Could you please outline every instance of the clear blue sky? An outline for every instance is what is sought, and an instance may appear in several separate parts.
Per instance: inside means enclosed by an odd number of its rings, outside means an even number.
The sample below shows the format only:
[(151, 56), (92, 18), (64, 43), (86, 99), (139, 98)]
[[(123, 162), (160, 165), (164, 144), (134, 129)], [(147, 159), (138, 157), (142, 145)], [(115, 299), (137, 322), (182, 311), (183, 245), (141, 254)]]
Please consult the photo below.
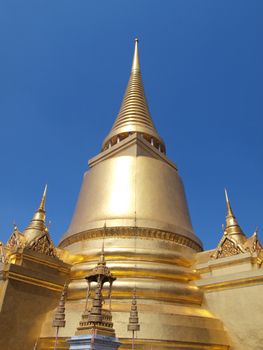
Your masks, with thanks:
[(141, 64), (145, 88), (152, 116), (159, 132), (166, 142), (168, 157), (177, 163), (185, 185), (194, 228), (206, 248), (214, 248), (221, 236), (221, 225), (225, 219), (224, 186), (228, 188), (234, 211), (246, 234), (250, 235), (258, 224), (262, 238), (263, 216), (263, 151), (262, 147), (263, 121), (263, 44), (263, 0), (203, 0), (132, 0), (91, 1), (85, 0), (11, 0), (0, 2), (0, 183), (0, 239), (6, 241), (11, 232), (14, 218), (21, 230), (25, 228), (39, 203), (44, 184), (48, 182), (47, 216), (52, 223), (50, 231), (56, 243), (69, 225), (88, 160), (100, 151), (101, 144), (116, 117), (128, 78), (132, 58), (134, 37), (139, 36)]

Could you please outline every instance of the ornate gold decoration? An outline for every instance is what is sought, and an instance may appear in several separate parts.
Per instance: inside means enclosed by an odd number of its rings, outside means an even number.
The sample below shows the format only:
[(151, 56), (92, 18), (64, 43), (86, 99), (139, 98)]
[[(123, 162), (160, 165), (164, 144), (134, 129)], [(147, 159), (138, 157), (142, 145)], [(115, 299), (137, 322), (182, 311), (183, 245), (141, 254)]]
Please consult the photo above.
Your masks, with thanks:
[(5, 262), (6, 264), (6, 258), (5, 247), (3, 243), (3, 242), (0, 241), (0, 262), (4, 264)]
[[(60, 247), (73, 254), (79, 254), (72, 266), (73, 274), (68, 302), (72, 320), (65, 331), (65, 335), (72, 336), (72, 324), (78, 321), (75, 310), (85, 301), (86, 285), (83, 281), (83, 276), (93, 265), (93, 257), (99, 254), (101, 243), (105, 234), (109, 246), (107, 254), (118, 280), (113, 291), (114, 301), (113, 307), (116, 318), (115, 326), (121, 338), (126, 338), (127, 332), (124, 326), (127, 322), (130, 292), (135, 283), (140, 301), (140, 316), (146, 324), (141, 334), (147, 344), (137, 343), (138, 347), (149, 349), (152, 342), (157, 341), (156, 348), (212, 348), (227, 344), (224, 348), (229, 348), (226, 334), (219, 320), (213, 318), (211, 314), (202, 304), (203, 292), (193, 283), (191, 263), (194, 259), (194, 253), (203, 249), (200, 240), (195, 236), (187, 206), (183, 185), (176, 166), (163, 153), (161, 140), (154, 136), (154, 129), (149, 126), (148, 111), (145, 107), (145, 98), (139, 71), (138, 52), (138, 42), (135, 43), (136, 54), (128, 88), (123, 103), (125, 110), (120, 111), (121, 117), (113, 128), (113, 133), (106, 138), (102, 152), (89, 161), (90, 168), (85, 174), (76, 209), (71, 225), (61, 240)], [(104, 310), (101, 300), (104, 295), (96, 284), (95, 292), (91, 293), (92, 301), (84, 311), (78, 332), (93, 333), (92, 320), (107, 324), (112, 320), (106, 317), (110, 310)], [(133, 246), (135, 219), (133, 215), (136, 211), (137, 248), (136, 255)], [(168, 274), (184, 276), (177, 281), (165, 279)], [(134, 269), (134, 264), (140, 260), (140, 269)], [(103, 228), (106, 219), (107, 225), (106, 234)], [(129, 344), (124, 348), (131, 348), (131, 338)]]
[(220, 248), (218, 249), (217, 258), (221, 258), (229, 256), (236, 255), (242, 253), (242, 248), (241, 248), (237, 245), (235, 241), (232, 241), (226, 237)]
[[(202, 251), (202, 247), (194, 241), (187, 237), (171, 232), (164, 231), (148, 228), (143, 228), (137, 227), (137, 237), (144, 239), (159, 239), (176, 243), (180, 245), (186, 246), (193, 249), (197, 251), (197, 252)], [(101, 229), (97, 229), (85, 231), (68, 237), (59, 244), (60, 248), (65, 248), (71, 244), (77, 242), (89, 239), (95, 239), (104, 237), (104, 230), (102, 227)], [(134, 234), (135, 227), (106, 227), (105, 237), (126, 238), (133, 238)]]
[(258, 238), (256, 229), (255, 233), (248, 239), (240, 227), (233, 213), (230, 203), (227, 191), (225, 190), (226, 203), (227, 207), (226, 225), (223, 236), (219, 243), (217, 248), (211, 257), (216, 259), (219, 258), (227, 257), (243, 253), (250, 252), (251, 254), (256, 253), (261, 256), (262, 254), (262, 246)]
[(134, 55), (130, 77), (123, 100), (120, 110), (111, 131), (104, 141), (103, 146), (103, 151), (127, 137), (132, 133), (137, 132), (143, 134), (146, 140), (163, 153), (165, 153), (165, 146), (163, 141), (158, 134), (150, 114), (145, 94), (141, 75), (138, 50), (138, 39), (135, 39), (135, 46)]
[[(87, 299), (85, 309), (78, 327), (76, 334), (97, 334), (115, 337), (115, 332), (113, 328), (112, 318), (111, 311), (111, 292), (112, 284), (116, 278), (112, 275), (109, 269), (106, 265), (104, 254), (104, 247), (99, 261), (95, 268), (90, 271), (87, 276), (86, 279), (88, 283), (87, 295)], [(102, 305), (104, 301), (102, 293), (102, 290), (105, 283), (109, 283), (110, 287), (109, 290), (108, 297), (110, 301), (109, 306), (109, 310), (103, 309)], [(92, 282), (96, 283), (95, 293), (92, 301), (92, 305), (90, 310), (88, 312), (88, 299), (90, 295), (90, 286)]]
[(1, 248), (5, 253), (5, 261), (13, 263), (16, 262), (17, 252), (23, 253), (24, 249), (28, 249), (46, 255), (57, 258), (56, 250), (52, 241), (49, 234), (48, 229), (45, 222), (46, 216), (45, 207), (47, 188), (46, 184), (39, 207), (35, 213), (30, 223), (24, 231), (24, 233), (20, 232), (16, 224), (14, 224), (14, 228), (12, 233), (6, 245)]
[(30, 244), (27, 248), (33, 251), (35, 251), (49, 256), (56, 257), (56, 250), (54, 246), (48, 233), (47, 231), (42, 237), (38, 237), (32, 242)]
[(14, 222), (14, 226), (13, 231), (6, 245), (6, 248), (13, 252), (25, 246), (25, 240), (26, 242), (24, 235), (19, 230), (16, 224)]
[(49, 234), (48, 229), (46, 225), (46, 214), (45, 207), (47, 191), (47, 185), (46, 185), (43, 193), (39, 207), (35, 213), (30, 223), (24, 231), (24, 235), (23, 235), (25, 243), (24, 242), (24, 247), (30, 250), (44, 254), (52, 257), (56, 257), (56, 250)]

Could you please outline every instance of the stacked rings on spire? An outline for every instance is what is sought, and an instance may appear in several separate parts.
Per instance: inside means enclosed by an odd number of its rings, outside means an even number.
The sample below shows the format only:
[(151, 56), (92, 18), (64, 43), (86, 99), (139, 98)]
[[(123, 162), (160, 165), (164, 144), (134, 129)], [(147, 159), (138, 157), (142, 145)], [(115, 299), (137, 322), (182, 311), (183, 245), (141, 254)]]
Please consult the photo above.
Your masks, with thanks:
[(149, 110), (145, 94), (140, 70), (138, 50), (138, 40), (135, 40), (135, 49), (131, 73), (130, 77), (119, 113), (116, 119), (111, 131), (103, 143), (103, 150), (107, 149), (123, 139), (136, 132), (142, 134), (146, 140), (150, 142), (154, 147), (159, 149), (160, 152), (165, 153), (165, 146), (155, 127), (152, 119)]

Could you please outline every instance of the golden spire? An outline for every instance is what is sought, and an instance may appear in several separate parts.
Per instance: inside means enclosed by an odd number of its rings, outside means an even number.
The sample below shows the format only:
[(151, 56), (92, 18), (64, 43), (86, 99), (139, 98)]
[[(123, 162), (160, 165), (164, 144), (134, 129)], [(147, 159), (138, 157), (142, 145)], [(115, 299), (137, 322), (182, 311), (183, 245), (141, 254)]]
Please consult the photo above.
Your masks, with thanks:
[(225, 189), (226, 204), (227, 206), (226, 224), (225, 229), (222, 225), (224, 232), (223, 236), (221, 239), (216, 249), (211, 256), (213, 258), (222, 258), (246, 252), (250, 250), (251, 253), (255, 251), (255, 247), (261, 247), (261, 245), (257, 238), (257, 233), (248, 239), (240, 227), (237, 220), (234, 215), (231, 206), (227, 190)]
[(64, 286), (58, 306), (53, 320), (52, 327), (55, 327), (56, 329), (56, 335), (54, 347), (54, 350), (56, 350), (57, 346), (58, 336), (59, 328), (64, 327), (65, 327), (66, 322), (65, 319), (65, 304), (67, 293), (68, 286), (66, 282), (64, 285)]
[(130, 77), (123, 100), (120, 110), (111, 131), (104, 141), (103, 145), (103, 149), (107, 149), (109, 146), (114, 144), (126, 137), (131, 133), (137, 132), (143, 134), (145, 138), (163, 152), (165, 152), (165, 146), (156, 129), (150, 114), (144, 90), (140, 69), (138, 46), (138, 39), (135, 39), (135, 45), (134, 54)]
[(227, 190), (225, 188), (225, 195), (226, 199), (227, 211), (226, 222), (225, 233), (233, 236), (234, 234), (237, 238), (237, 236), (242, 236), (242, 238), (245, 237), (245, 236), (238, 223), (235, 216), (234, 215), (231, 206)]
[(132, 331), (132, 350), (134, 350), (135, 340), (134, 338), (135, 332), (140, 331), (140, 326), (139, 322), (137, 305), (136, 294), (136, 290), (134, 287), (134, 289), (131, 308), (130, 312), (129, 323), (127, 329), (128, 331)]
[(232, 210), (229, 199), (227, 190), (225, 187), (225, 195), (227, 207), (227, 216), (229, 217), (233, 216), (232, 217), (234, 216)]
[(46, 217), (45, 206), (46, 197), (47, 189), (47, 185), (46, 185), (43, 193), (39, 207), (35, 213), (30, 223), (25, 230), (24, 233), (27, 243), (29, 243), (33, 241), (36, 237), (42, 234), (47, 231), (47, 228), (45, 222)]
[(46, 183), (44, 190), (41, 201), (39, 208), (39, 210), (43, 210), (44, 212), (45, 208), (46, 197), (47, 189), (47, 185)]
[(132, 301), (129, 320), (128, 328), (127, 326), (128, 331), (132, 331), (132, 332), (141, 330), (140, 329), (140, 325), (139, 322), (137, 304), (136, 293), (136, 289), (134, 289)]

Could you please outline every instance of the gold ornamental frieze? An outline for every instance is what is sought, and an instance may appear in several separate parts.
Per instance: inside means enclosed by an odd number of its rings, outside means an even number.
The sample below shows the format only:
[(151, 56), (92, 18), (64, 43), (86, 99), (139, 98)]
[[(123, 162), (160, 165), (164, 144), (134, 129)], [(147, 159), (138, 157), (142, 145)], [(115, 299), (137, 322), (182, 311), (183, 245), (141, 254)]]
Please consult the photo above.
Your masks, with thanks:
[(74, 243), (91, 239), (97, 239), (105, 237), (118, 238), (134, 238), (135, 236), (141, 239), (154, 239), (168, 241), (184, 246), (186, 246), (197, 251), (202, 251), (202, 247), (194, 241), (187, 237), (171, 232), (163, 231), (149, 228), (125, 227), (108, 227), (106, 228), (89, 230), (78, 233), (68, 237), (63, 240), (60, 244), (59, 248), (65, 248), (70, 245)]

